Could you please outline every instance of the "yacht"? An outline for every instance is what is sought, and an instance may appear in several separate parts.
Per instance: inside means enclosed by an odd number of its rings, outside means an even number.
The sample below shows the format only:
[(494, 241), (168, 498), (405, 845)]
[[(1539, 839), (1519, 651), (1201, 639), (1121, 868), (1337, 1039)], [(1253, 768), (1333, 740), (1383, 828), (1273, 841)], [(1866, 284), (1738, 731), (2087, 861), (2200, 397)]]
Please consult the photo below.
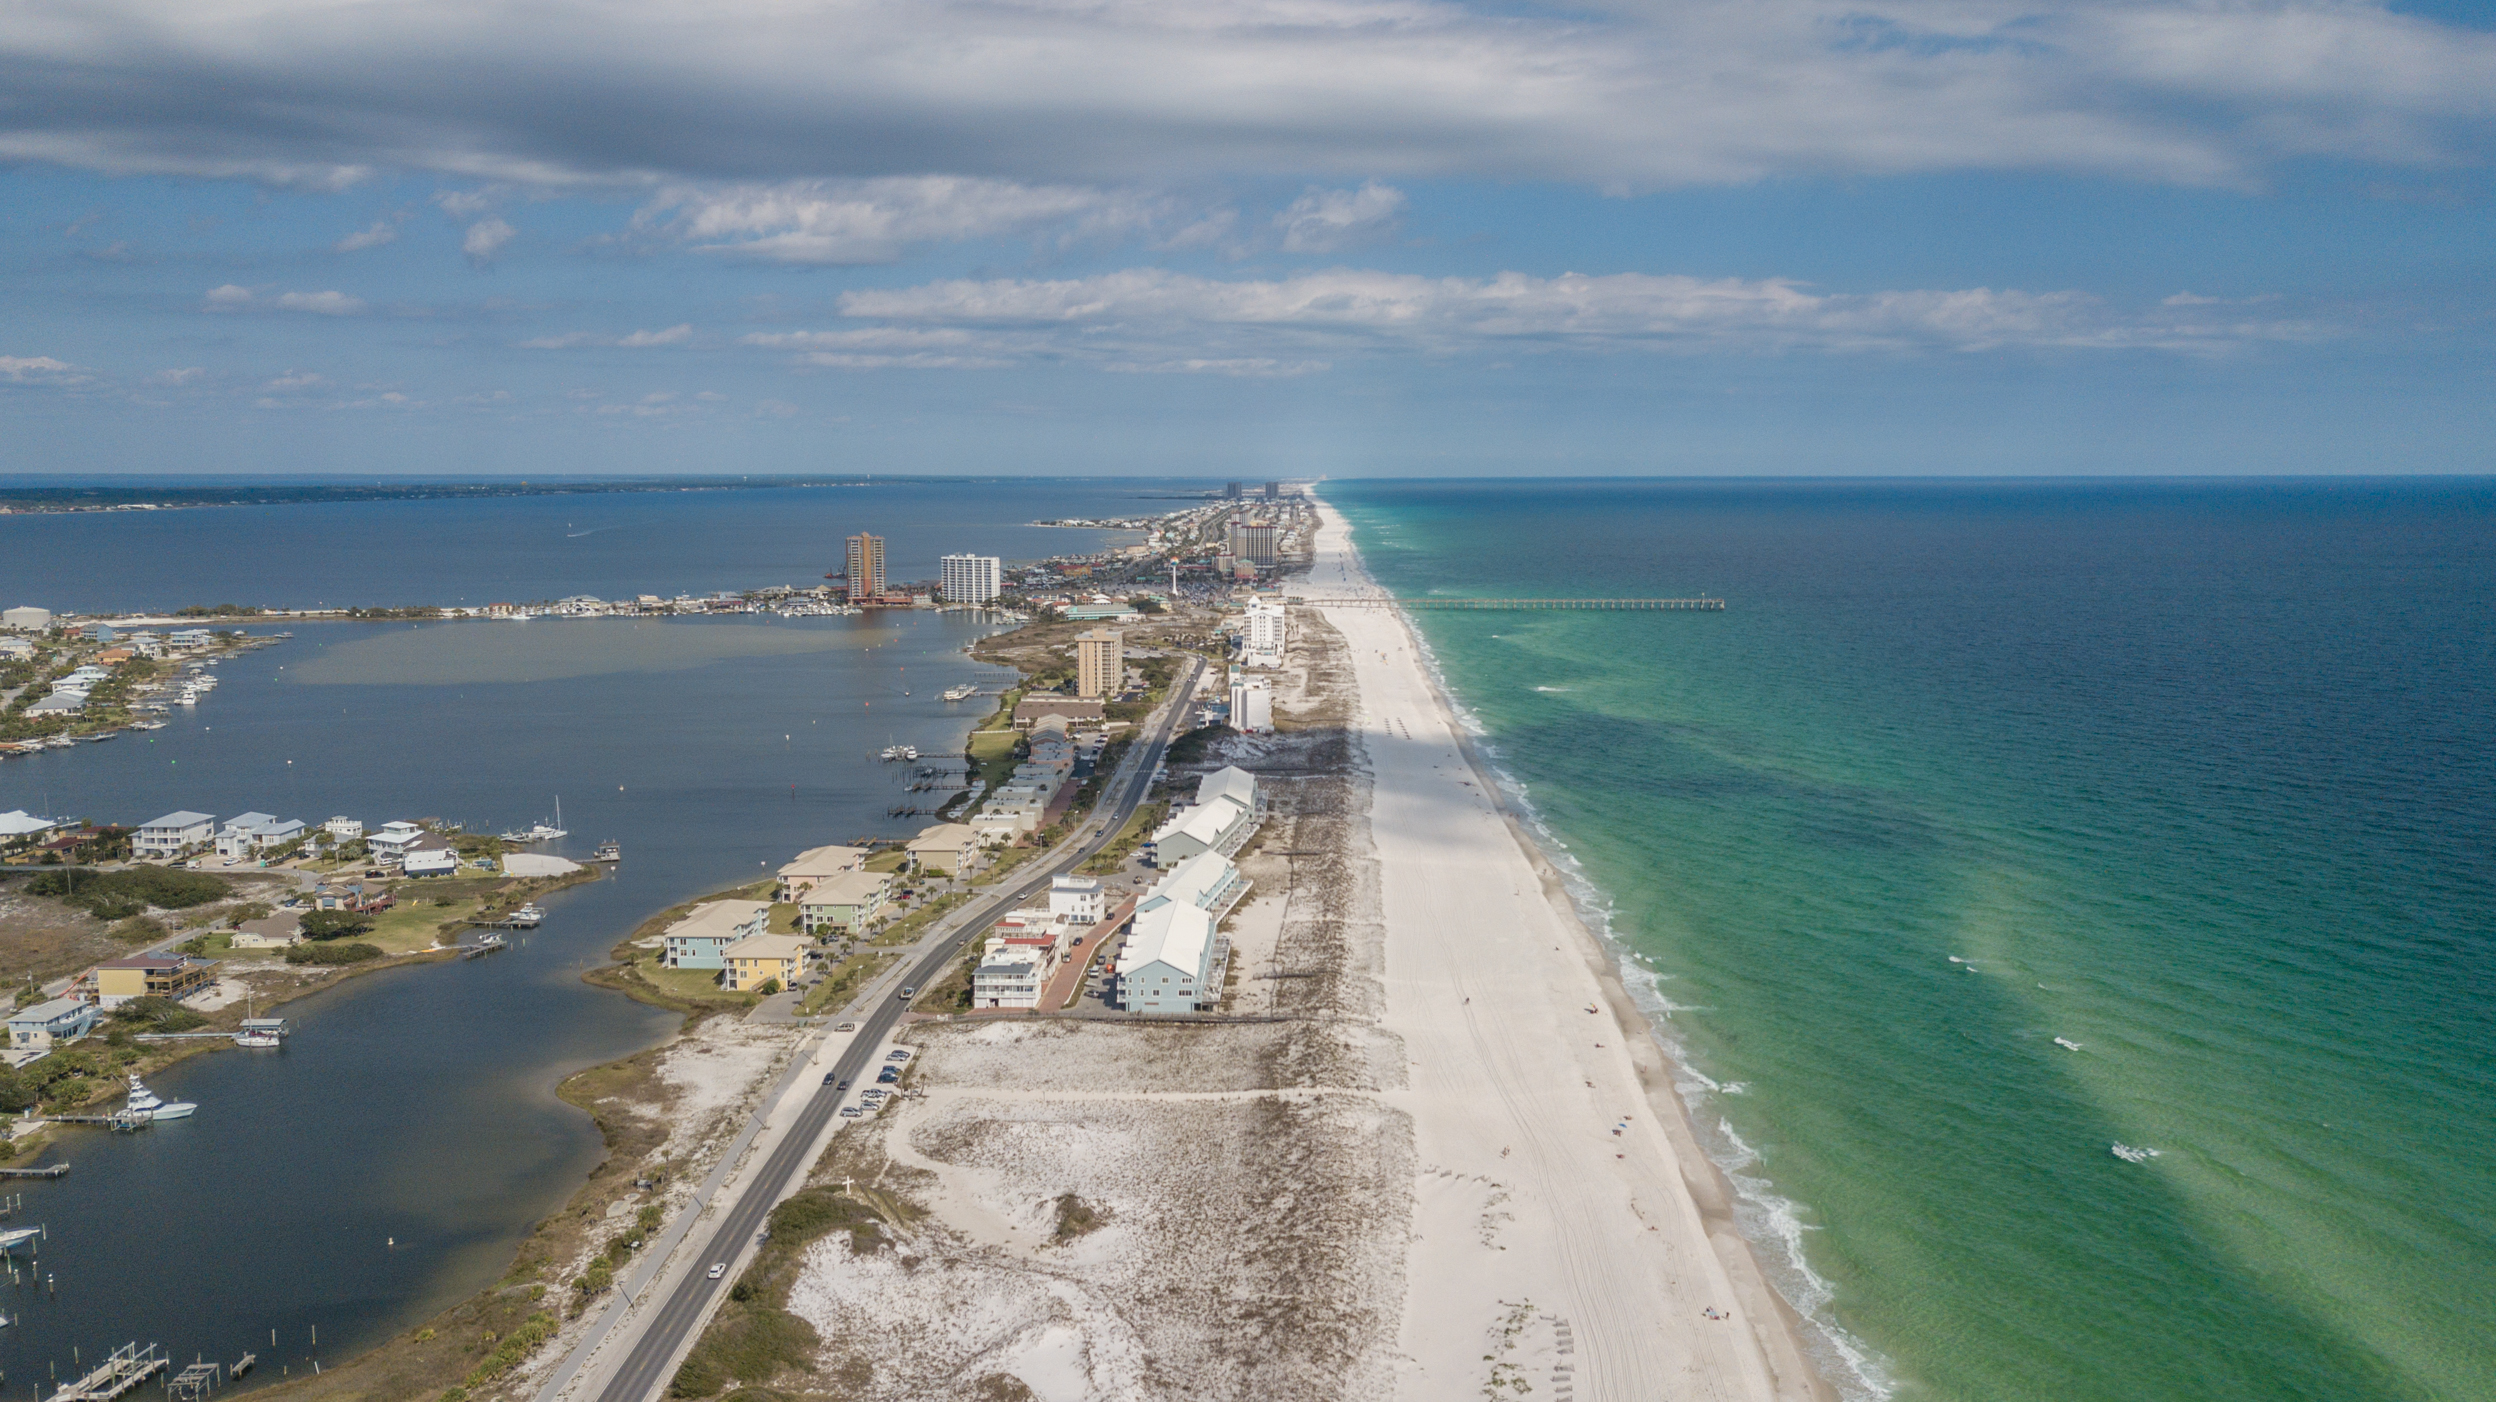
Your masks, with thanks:
[(507, 923), (522, 928), (534, 928), (543, 921), (545, 910), (532, 902), (528, 902), (514, 910), (505, 918)]
[(889, 745), (881, 751), (880, 758), (887, 762), (903, 760), (906, 756), (906, 747), (896, 744)]
[(589, 859), (592, 863), (619, 863), (621, 855), (619, 842), (611, 840), (598, 845)]
[(199, 698), (199, 693), (194, 687), (186, 686), (175, 696), (176, 703), (183, 706), (195, 706)]
[(959, 702), (977, 695), (979, 690), (976, 684), (966, 683), (945, 690), (942, 694), (942, 699), (947, 702)]
[(2077, 1042), (2057, 1035), (2052, 1039), (2056, 1045), (2072, 1051), (2077, 1051), (2081, 1049), (2081, 1044)]
[(166, 1101), (144, 1085), (137, 1073), (133, 1072), (128, 1077), (128, 1089), (125, 1112), (133, 1114), (145, 1114), (152, 1122), (182, 1118), (192, 1115), (198, 1107), (192, 1102)]
[(235, 1033), (233, 1040), (238, 1047), (260, 1049), (270, 1049), (283, 1048), (283, 1039), (276, 1032), (263, 1030), (252, 1030)]
[(528, 829), (500, 834), (503, 841), (516, 843), (529, 844), (553, 841), (568, 835), (566, 830), (559, 826), (561, 821), (559, 796), (555, 802), (555, 818), (552, 824), (542, 820)]

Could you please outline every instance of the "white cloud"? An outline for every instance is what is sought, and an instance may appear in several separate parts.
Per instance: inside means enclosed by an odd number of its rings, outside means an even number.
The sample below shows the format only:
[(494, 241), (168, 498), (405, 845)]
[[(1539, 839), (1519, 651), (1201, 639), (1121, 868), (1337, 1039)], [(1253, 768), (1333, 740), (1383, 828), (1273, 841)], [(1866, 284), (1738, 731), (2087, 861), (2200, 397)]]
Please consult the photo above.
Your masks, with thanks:
[(369, 228), (345, 236), (334, 245), (334, 252), (345, 253), (359, 251), (388, 244), (396, 240), (398, 232), (390, 220), (376, 220)]
[(0, 354), (0, 379), (15, 384), (33, 384), (65, 387), (91, 383), (94, 378), (73, 365), (49, 356), (22, 357)]
[(323, 315), (340, 316), (357, 314), (365, 310), (366, 305), (362, 300), (335, 290), (314, 292), (288, 292), (280, 294), (275, 300), (275, 304), (280, 310), (309, 312)]
[(1273, 220), (1282, 233), (1284, 250), (1292, 252), (1327, 253), (1382, 237), (1391, 231), (1407, 199), (1401, 191), (1371, 180), (1354, 190), (1325, 190), (1312, 187)]
[(639, 330), (620, 336), (584, 331), (577, 331), (524, 340), (518, 343), (521, 348), (538, 349), (568, 349), (586, 347), (646, 348), (683, 344), (691, 340), (695, 330), (689, 323), (658, 330)]
[(1272, 375), (1313, 373), (1350, 354), (1562, 350), (1737, 353), (1985, 352), (2009, 348), (2136, 349), (2208, 354), (2266, 341), (2311, 340), (2326, 333), (2311, 322), (2172, 306), (2126, 312), (2080, 292), (1973, 289), (1832, 293), (1786, 279), (1714, 279), (1648, 274), (1533, 276), (1511, 272), (1482, 280), (1339, 268), (1285, 279), (1224, 281), (1148, 268), (1067, 280), (959, 280), (842, 294), (840, 309), (861, 325), (839, 331), (756, 334), (747, 344), (807, 352), (807, 363), (857, 369), (919, 356), (918, 363), (1070, 360), (1128, 372)]
[(207, 371), (202, 367), (179, 367), (165, 369), (150, 377), (150, 383), (167, 387), (178, 387), (190, 385), (205, 377)]
[(504, 246), (510, 242), (517, 232), (511, 225), (496, 216), (482, 220), (470, 226), (462, 242), (462, 252), (475, 264), (481, 266), (491, 262)]
[(262, 308), (337, 316), (355, 315), (366, 310), (366, 304), (360, 299), (336, 290), (282, 292), (272, 297), (265, 295), (268, 289), (255, 289), (228, 283), (209, 290), (204, 296), (203, 311), (228, 312)]
[(637, 231), (676, 239), (702, 252), (790, 264), (857, 265), (895, 262), (911, 245), (1009, 236), (1049, 229), (1063, 243), (1178, 226), (1178, 236), (1193, 238), (1208, 216), (1188, 213), (1167, 197), (1073, 185), (1028, 185), (1009, 181), (948, 176), (921, 176), (835, 181), (816, 180), (717, 187), (678, 186), (661, 193), (634, 217)]
[(431, 200), (447, 214), (456, 219), (472, 219), (484, 213), (494, 205), (495, 197), (491, 191), (481, 190), (449, 190), (437, 192)]
[[(0, 8), (0, 156), (121, 172), (170, 171), (339, 188), (377, 167), (422, 169), (495, 185), (879, 178), (921, 171), (971, 172), (1051, 186), (1190, 181), (1236, 173), (1326, 179), (1514, 178), (1632, 189), (1788, 175), (1994, 169), (2081, 171), (2160, 181), (2249, 185), (2283, 162), (2309, 157), (2421, 166), (2480, 162), (2496, 121), (2496, 36), (2397, 12), (2381, 0), (2076, 0), (2048, 7), (2002, 0), (1707, 0), (1553, 8), (1430, 0), (892, 0), (794, 6), (783, 0), (636, 0), (600, 7), (437, 6), (421, 0), (369, 0), (347, 15), (327, 0), (167, 6), (152, 0), (63, 0)], [(723, 236), (759, 256), (811, 261), (874, 257), (887, 233), (834, 216)], [(449, 191), (439, 201), (458, 218), (484, 214), (482, 191)]]
[(285, 393), (295, 393), (317, 388), (327, 383), (325, 377), (315, 372), (289, 370), (286, 374), (268, 381), (264, 388), (270, 391)]

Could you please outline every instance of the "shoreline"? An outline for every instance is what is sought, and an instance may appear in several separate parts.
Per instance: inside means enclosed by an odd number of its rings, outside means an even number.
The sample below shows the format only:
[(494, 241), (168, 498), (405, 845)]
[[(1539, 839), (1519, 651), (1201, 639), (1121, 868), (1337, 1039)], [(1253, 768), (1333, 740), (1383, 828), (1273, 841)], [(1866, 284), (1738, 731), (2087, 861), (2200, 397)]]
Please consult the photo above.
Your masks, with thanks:
[[(1466, 728), (1457, 719), (1457, 708), (1427, 661), (1428, 651), (1401, 612), (1366, 620), (1329, 612), (1327, 621), (1353, 638), (1356, 630), (1372, 634), (1368, 657), (1355, 644), (1356, 673), (1376, 669), (1381, 682), (1395, 682), (1388, 669), (1409, 670), (1406, 687), (1415, 678), (1437, 724), (1416, 738), (1407, 722), (1377, 716), (1381, 702), (1390, 700), (1389, 686), (1361, 686), (1361, 706), (1375, 724), (1359, 726), (1376, 787), (1388, 764), (1381, 761), (1381, 738), (1396, 738), (1392, 726), (1402, 726), (1405, 745), (1444, 740), (1472, 782), (1459, 795), (1491, 822), (1469, 846), (1486, 849), (1491, 832), (1506, 853), (1479, 850), (1462, 854), (1492, 865), (1511, 854), (1532, 886), (1511, 889), (1510, 896), (1541, 908), (1517, 912), (1523, 916), (1545, 915), (1560, 939), (1553, 952), (1571, 954), (1570, 971), (1596, 991), (1585, 1012), (1603, 1009), (1612, 1040), (1589, 1049), (1615, 1053), (1607, 1058), (1586, 1058), (1578, 1070), (1602, 1070), (1601, 1061), (1634, 1086), (1654, 1132), (1642, 1143), (1616, 1130), (1625, 1151), (1614, 1163), (1627, 1166), (1626, 1149), (1645, 1148), (1656, 1160), (1626, 1169), (1632, 1181), (1624, 1203), (1638, 1219), (1626, 1222), (1633, 1242), (1637, 1221), (1644, 1221), (1653, 1237), (1668, 1237), (1666, 1226), (1677, 1227), (1658, 1254), (1616, 1244), (1609, 1264), (1632, 1276), (1660, 1271), (1668, 1294), (1680, 1295), (1685, 1284), (1696, 1284), (1731, 1306), (1725, 1312), (1748, 1325), (1737, 1334), (1708, 1312), (1699, 1312), (1695, 1326), (1685, 1323), (1679, 1339), (1661, 1348), (1621, 1348), (1614, 1357), (1588, 1359), (1597, 1395), (1630, 1391), (1641, 1373), (1650, 1379), (1666, 1371), (1657, 1364), (1679, 1363), (1669, 1371), (1708, 1369), (1725, 1386), (1718, 1394), (1790, 1399), (1794, 1402), (1833, 1402), (1839, 1393), (1818, 1369), (1806, 1340), (1812, 1327), (1772, 1285), (1751, 1243), (1737, 1228), (1734, 1188), (1722, 1169), (1704, 1153), (1674, 1081), (1674, 1066), (1656, 1029), (1631, 997), (1601, 940), (1585, 923), (1563, 875), (1524, 824)], [(1387, 893), (1388, 964), (1386, 1024), (1392, 1028), (1421, 1014), (1431, 1023), (1449, 1015), (1447, 987), (1417, 987), (1403, 983), (1399, 964), (1425, 965), (1443, 956), (1439, 951), (1408, 948), (1422, 938), (1452, 944), (1449, 934), (1458, 924), (1485, 924), (1485, 920), (1423, 920), (1426, 931), (1413, 931), (1414, 920), (1397, 917), (1423, 913), (1397, 907), (1430, 905), (1431, 897), (1419, 891), (1397, 892), (1392, 875)], [(1446, 1291), (1425, 1289), (1423, 1263), (1432, 1234), (1421, 1227), (1431, 1211), (1426, 1192), (1416, 1202), (1416, 1247), (1410, 1267), (1405, 1345), (1425, 1370), (1433, 1341), (1450, 1364), (1468, 1355), (1457, 1352), (1471, 1341), (1450, 1336), (1428, 1341), (1431, 1327), (1417, 1318), (1443, 1306)], [(1468, 1086), (1456, 1105), (1421, 1103), (1412, 1107), (1418, 1137), (1447, 1139), (1453, 1147), (1477, 1136), (1490, 1120), (1527, 1118), (1511, 1104), (1505, 1117), (1480, 1108), (1480, 1086)], [(1351, 539), (1348, 520), (1330, 506), (1321, 504), (1321, 537), (1315, 573), (1332, 565), (1353, 590), (1385, 592), (1369, 576)], [(1519, 1181), (1517, 1209), (1524, 1209), (1523, 1194), (1537, 1187), (1556, 1196), (1587, 1189), (1600, 1198), (1621, 1185), (1584, 1180), (1587, 1154), (1562, 1148), (1549, 1154), (1539, 1186)], [(1373, 837), (1391, 874), (1399, 864), (1387, 859), (1398, 838), (1373, 799)], [(1677, 1199), (1665, 1215), (1682, 1219), (1668, 1224), (1648, 1220), (1641, 1199), (1661, 1194)], [(1583, 1283), (1584, 1262), (1572, 1260), (1553, 1277), (1564, 1286)], [(1507, 1073), (1548, 1079), (1557, 1066), (1502, 1067)], [(1541, 1205), (1556, 1215), (1585, 1216), (1601, 1207), (1578, 1204), (1576, 1214), (1554, 1202)], [(1391, 631), (1409, 654), (1384, 656), (1402, 649), (1376, 647), (1378, 633)], [(1428, 1396), (1427, 1380), (1405, 1373), (1406, 1395)], [(1681, 1273), (1700, 1263), (1688, 1258), (1702, 1251), (1707, 1259), (1699, 1282), (1686, 1282)], [(1407, 783), (1428, 781), (1429, 772), (1398, 759)], [(1473, 999), (1459, 995), (1458, 1018), (1469, 1023), (1483, 1019), (1471, 1010)], [(1489, 931), (1487, 945), (1525, 945), (1503, 930)], [(1488, 1029), (1494, 1032), (1548, 1032), (1567, 1028), (1565, 1018), (1557, 1027)], [(1485, 1044), (1474, 1052), (1486, 1061), (1501, 1056), (1496, 1044)], [(1497, 892), (1489, 892), (1491, 909), (1464, 913), (1497, 917)], [(1627, 1371), (1615, 1385), (1605, 1386), (1605, 1371)], [(1487, 959), (1503, 958), (1503, 952), (1487, 947), (1477, 952)], [(1469, 968), (1451, 963), (1459, 987)], [(1613, 1286), (1627, 1284), (1609, 1270), (1601, 1272)], [(1574, 1340), (1574, 1328), (1555, 1333), (1556, 1340)], [(1448, 842), (1443, 831), (1427, 840), (1435, 845)], [(1519, 1002), (1503, 987), (1499, 1002)], [(1728, 1349), (1721, 1346), (1738, 1337), (1743, 1346)], [(1573, 1354), (1573, 1345), (1561, 1343), (1561, 1356)], [(1502, 1135), (1519, 1126), (1498, 1124)], [(1643, 1263), (1626, 1258), (1660, 1255)], [(1509, 1148), (1503, 1144), (1499, 1158), (1508, 1159)], [(1560, 1120), (1564, 1111), (1542, 1117)], [(1591, 1089), (1597, 1081), (1583, 1076)]]

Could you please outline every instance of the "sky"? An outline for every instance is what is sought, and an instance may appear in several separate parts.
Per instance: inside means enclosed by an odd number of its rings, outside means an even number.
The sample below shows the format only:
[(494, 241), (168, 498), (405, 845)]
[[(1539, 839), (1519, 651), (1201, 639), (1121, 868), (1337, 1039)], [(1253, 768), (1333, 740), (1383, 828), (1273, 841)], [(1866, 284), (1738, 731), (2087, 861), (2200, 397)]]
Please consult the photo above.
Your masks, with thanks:
[(0, 474), (550, 474), (864, 472), (1219, 476), (2494, 472), (2496, 11), (2332, 0), (1702, 0), (1554, 5), (1393, 0), (505, 0), (16, 0), (0, 10)]

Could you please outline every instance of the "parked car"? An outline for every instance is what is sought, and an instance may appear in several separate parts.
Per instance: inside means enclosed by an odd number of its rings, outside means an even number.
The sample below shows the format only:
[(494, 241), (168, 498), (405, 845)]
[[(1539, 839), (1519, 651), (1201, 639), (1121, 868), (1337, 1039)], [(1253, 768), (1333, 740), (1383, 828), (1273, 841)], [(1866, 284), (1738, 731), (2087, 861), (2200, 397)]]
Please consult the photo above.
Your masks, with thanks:
[(905, 1062), (912, 1058), (913, 1053), (905, 1048), (896, 1048), (888, 1054), (887, 1060), (891, 1062)]
[(857, 1029), (855, 1022), (843, 1022), (836, 1025), (835, 1032), (846, 1033), (853, 1032)]
[(877, 1079), (879, 1084), (894, 1084), (898, 1082), (898, 1071), (896, 1067), (887, 1066), (881, 1070)]

